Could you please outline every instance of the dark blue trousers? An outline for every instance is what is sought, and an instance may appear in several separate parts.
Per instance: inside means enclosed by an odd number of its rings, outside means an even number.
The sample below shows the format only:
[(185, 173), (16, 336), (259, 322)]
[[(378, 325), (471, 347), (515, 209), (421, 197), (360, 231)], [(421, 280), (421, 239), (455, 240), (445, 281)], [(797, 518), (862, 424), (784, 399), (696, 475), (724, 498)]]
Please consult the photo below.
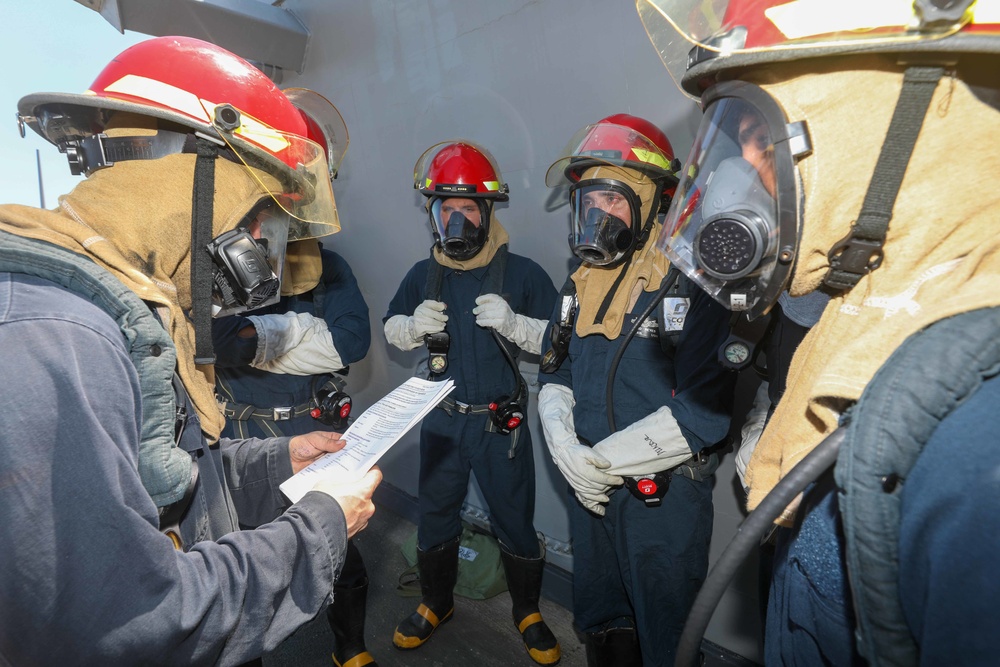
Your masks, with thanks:
[[(429, 550), (460, 535), (462, 528), (460, 514), (468, 489), (470, 472), (474, 472), (489, 509), (491, 523), (498, 539), (516, 555), (525, 558), (538, 558), (540, 550), (533, 524), (535, 496), (535, 474), (530, 432), (525, 424), (509, 435), (487, 432), (488, 414), (449, 414), (441, 409), (434, 409), (424, 418), (421, 430), (418, 545), (421, 550)], [(514, 433), (517, 438), (514, 458), (509, 456)]]
[(576, 626), (582, 633), (600, 632), (608, 628), (636, 626), (644, 667), (673, 666), (677, 644), (693, 601), (707, 574), (709, 547), (713, 523), (712, 480), (697, 482), (675, 475), (661, 505), (650, 509), (623, 487), (613, 493), (602, 518), (584, 509), (574, 498), (570, 504), (574, 565), (574, 594), (573, 607)]

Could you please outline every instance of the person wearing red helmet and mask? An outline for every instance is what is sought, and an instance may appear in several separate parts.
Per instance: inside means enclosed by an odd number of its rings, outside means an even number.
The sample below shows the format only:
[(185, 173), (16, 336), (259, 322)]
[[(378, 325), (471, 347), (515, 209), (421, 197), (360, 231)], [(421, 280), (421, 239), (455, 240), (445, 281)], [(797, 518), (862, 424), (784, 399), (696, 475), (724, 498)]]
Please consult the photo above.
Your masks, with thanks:
[[(215, 366), (217, 392), (228, 420), (224, 437), (259, 438), (304, 434), (316, 430), (342, 432), (347, 427), (352, 404), (345, 385), (349, 365), (362, 359), (370, 347), (369, 310), (353, 273), (345, 258), (311, 238), (288, 243), (283, 268), (280, 302), (241, 314), (213, 319), (213, 341), (218, 354)], [(364, 632), (369, 578), (360, 552), (351, 539), (331, 605), (327, 609), (327, 618), (335, 639), (334, 665), (376, 664), (365, 646)], [(346, 126), (337, 108), (321, 95), (308, 89), (291, 88), (281, 91), (302, 114), (310, 138), (326, 152), (331, 181), (335, 178), (350, 142)]]
[[(756, 317), (766, 314), (784, 291), (796, 298), (824, 292), (831, 300), (793, 355), (785, 391), (747, 464), (748, 506), (757, 525), (779, 524), (763, 651), (767, 664), (982, 665), (996, 662), (999, 585), (993, 571), (1000, 551), (997, 488), (1000, 308), (1000, 236), (995, 232), (1000, 203), (992, 180), (1000, 167), (1000, 91), (996, 76), (1000, 39), (1000, 2), (985, 0), (831, 3), (780, 0), (714, 0), (714, 21), (688, 22), (700, 0), (639, 0), (639, 13), (666, 66), (684, 92), (700, 99), (704, 112), (661, 242), (669, 258), (726, 307)], [(741, 118), (758, 118), (762, 151), (748, 157), (741, 145)]]
[(733, 376), (718, 363), (717, 353), (728, 332), (728, 313), (712, 300), (691, 287), (654, 247), (661, 219), (677, 181), (673, 149), (664, 133), (645, 119), (617, 113), (580, 130), (548, 172), (546, 182), (551, 187), (568, 184), (572, 218), (571, 249), (581, 262), (566, 282), (552, 320), (541, 363), (539, 412), (550, 453), (578, 500), (569, 504), (574, 553), (574, 622), (586, 638), (588, 665), (671, 665), (684, 620), (707, 570), (713, 516), (712, 481), (718, 458), (710, 449), (727, 436)]
[(459, 140), (432, 145), (416, 162), (413, 186), (425, 196), (434, 240), (432, 256), (411, 267), (389, 305), (383, 324), (387, 341), (405, 351), (427, 345), (429, 354), (427, 371), (431, 380), (453, 378), (456, 390), (423, 420), (420, 435), (419, 517), (416, 555), (423, 598), (417, 610), (397, 626), (393, 640), (399, 649), (414, 649), (424, 644), (439, 625), (452, 617), (454, 607), (452, 592), (457, 577), (462, 505), (468, 489), (470, 471), (474, 472), (490, 511), (491, 525), (500, 542), (502, 560), (512, 602), (512, 617), (531, 659), (542, 665), (555, 665), (560, 659), (560, 646), (537, 609), (545, 560), (534, 526), (535, 475), (530, 432), (523, 424), (529, 392), (516, 362), (520, 350), (538, 354), (546, 318), (555, 300), (555, 289), (544, 269), (528, 258), (508, 252), (508, 234), (495, 215), (494, 203), (508, 200), (508, 189), (491, 154), (473, 141)]
[[(4, 304), (0, 318), (0, 403), (4, 484), (0, 485), (0, 521), (8, 541), (0, 556), (0, 653), (13, 664), (126, 663), (235, 664), (258, 658), (329, 604), (350, 537), (372, 516), (371, 494), (382, 476), (375, 469), (354, 486), (321, 485), (289, 508), (277, 485), (324, 453), (344, 447), (336, 432), (260, 440), (219, 439), (224, 422), (213, 392), (211, 317), (263, 306), (279, 298), (285, 242), (319, 237), (339, 228), (325, 153), (312, 141), (299, 110), (258, 69), (222, 48), (191, 38), (163, 36), (126, 49), (103, 69), (85, 95), (41, 93), (20, 100), (18, 119), (66, 153), (73, 171), (88, 176), (51, 211), (11, 205), (0, 207), (0, 280)], [(37, 406), (51, 406), (53, 413), (41, 418)], [(239, 523), (260, 527), (240, 532)]]

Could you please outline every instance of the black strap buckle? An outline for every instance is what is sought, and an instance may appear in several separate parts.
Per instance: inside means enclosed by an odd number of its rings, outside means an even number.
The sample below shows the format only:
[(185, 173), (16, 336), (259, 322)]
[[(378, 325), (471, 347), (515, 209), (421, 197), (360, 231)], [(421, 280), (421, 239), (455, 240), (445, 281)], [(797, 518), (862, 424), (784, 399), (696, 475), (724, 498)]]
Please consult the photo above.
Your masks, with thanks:
[(875, 270), (881, 265), (883, 259), (882, 240), (878, 239), (868, 239), (857, 237), (853, 231), (835, 244), (828, 254), (831, 267), (823, 282), (828, 286), (839, 290), (848, 289), (856, 285), (862, 277)]

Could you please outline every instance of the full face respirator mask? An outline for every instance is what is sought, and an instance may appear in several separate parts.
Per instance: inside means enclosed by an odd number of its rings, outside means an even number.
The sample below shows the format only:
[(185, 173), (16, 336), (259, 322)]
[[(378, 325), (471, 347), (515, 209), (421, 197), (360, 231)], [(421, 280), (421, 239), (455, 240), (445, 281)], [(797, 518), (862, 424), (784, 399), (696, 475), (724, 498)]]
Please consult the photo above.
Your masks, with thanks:
[[(449, 206), (444, 206), (445, 199), (435, 199), (430, 208), (431, 223), (435, 238), (446, 256), (459, 261), (471, 259), (484, 247), (488, 234), (489, 206), (484, 201), (468, 199), (467, 207), (472, 207), (477, 211), (449, 210)], [(481, 223), (477, 226), (468, 216), (478, 215)]]
[(596, 266), (612, 267), (624, 261), (636, 245), (636, 235), (633, 230), (638, 228), (639, 199), (630, 188), (616, 181), (608, 179), (592, 179), (573, 186), (570, 198), (573, 228), (569, 241), (573, 253), (583, 261)]
[(769, 311), (788, 284), (797, 250), (801, 204), (795, 162), (812, 151), (805, 122), (788, 123), (779, 105), (759, 86), (734, 80), (715, 85), (703, 95), (705, 112), (657, 245), (679, 270), (729, 310), (745, 313), (750, 321)]
[(287, 241), (288, 214), (268, 200), (257, 205), (237, 228), (228, 231), (213, 239), (207, 248), (213, 264), (212, 307), (214, 318), (253, 310), (275, 303), (280, 299), (280, 279)]

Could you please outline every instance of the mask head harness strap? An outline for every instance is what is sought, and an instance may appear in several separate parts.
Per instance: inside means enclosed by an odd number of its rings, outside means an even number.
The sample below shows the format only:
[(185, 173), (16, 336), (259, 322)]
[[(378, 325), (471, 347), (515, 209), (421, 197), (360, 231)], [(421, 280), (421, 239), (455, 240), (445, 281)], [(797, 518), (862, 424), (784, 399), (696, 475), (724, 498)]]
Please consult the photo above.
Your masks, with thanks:
[(880, 267), (883, 257), (882, 248), (903, 177), (936, 86), (945, 72), (944, 66), (925, 66), (913, 64), (905, 70), (902, 88), (860, 213), (849, 234), (839, 241), (828, 253), (831, 267), (823, 281), (826, 286), (837, 291), (851, 289), (866, 275)]

